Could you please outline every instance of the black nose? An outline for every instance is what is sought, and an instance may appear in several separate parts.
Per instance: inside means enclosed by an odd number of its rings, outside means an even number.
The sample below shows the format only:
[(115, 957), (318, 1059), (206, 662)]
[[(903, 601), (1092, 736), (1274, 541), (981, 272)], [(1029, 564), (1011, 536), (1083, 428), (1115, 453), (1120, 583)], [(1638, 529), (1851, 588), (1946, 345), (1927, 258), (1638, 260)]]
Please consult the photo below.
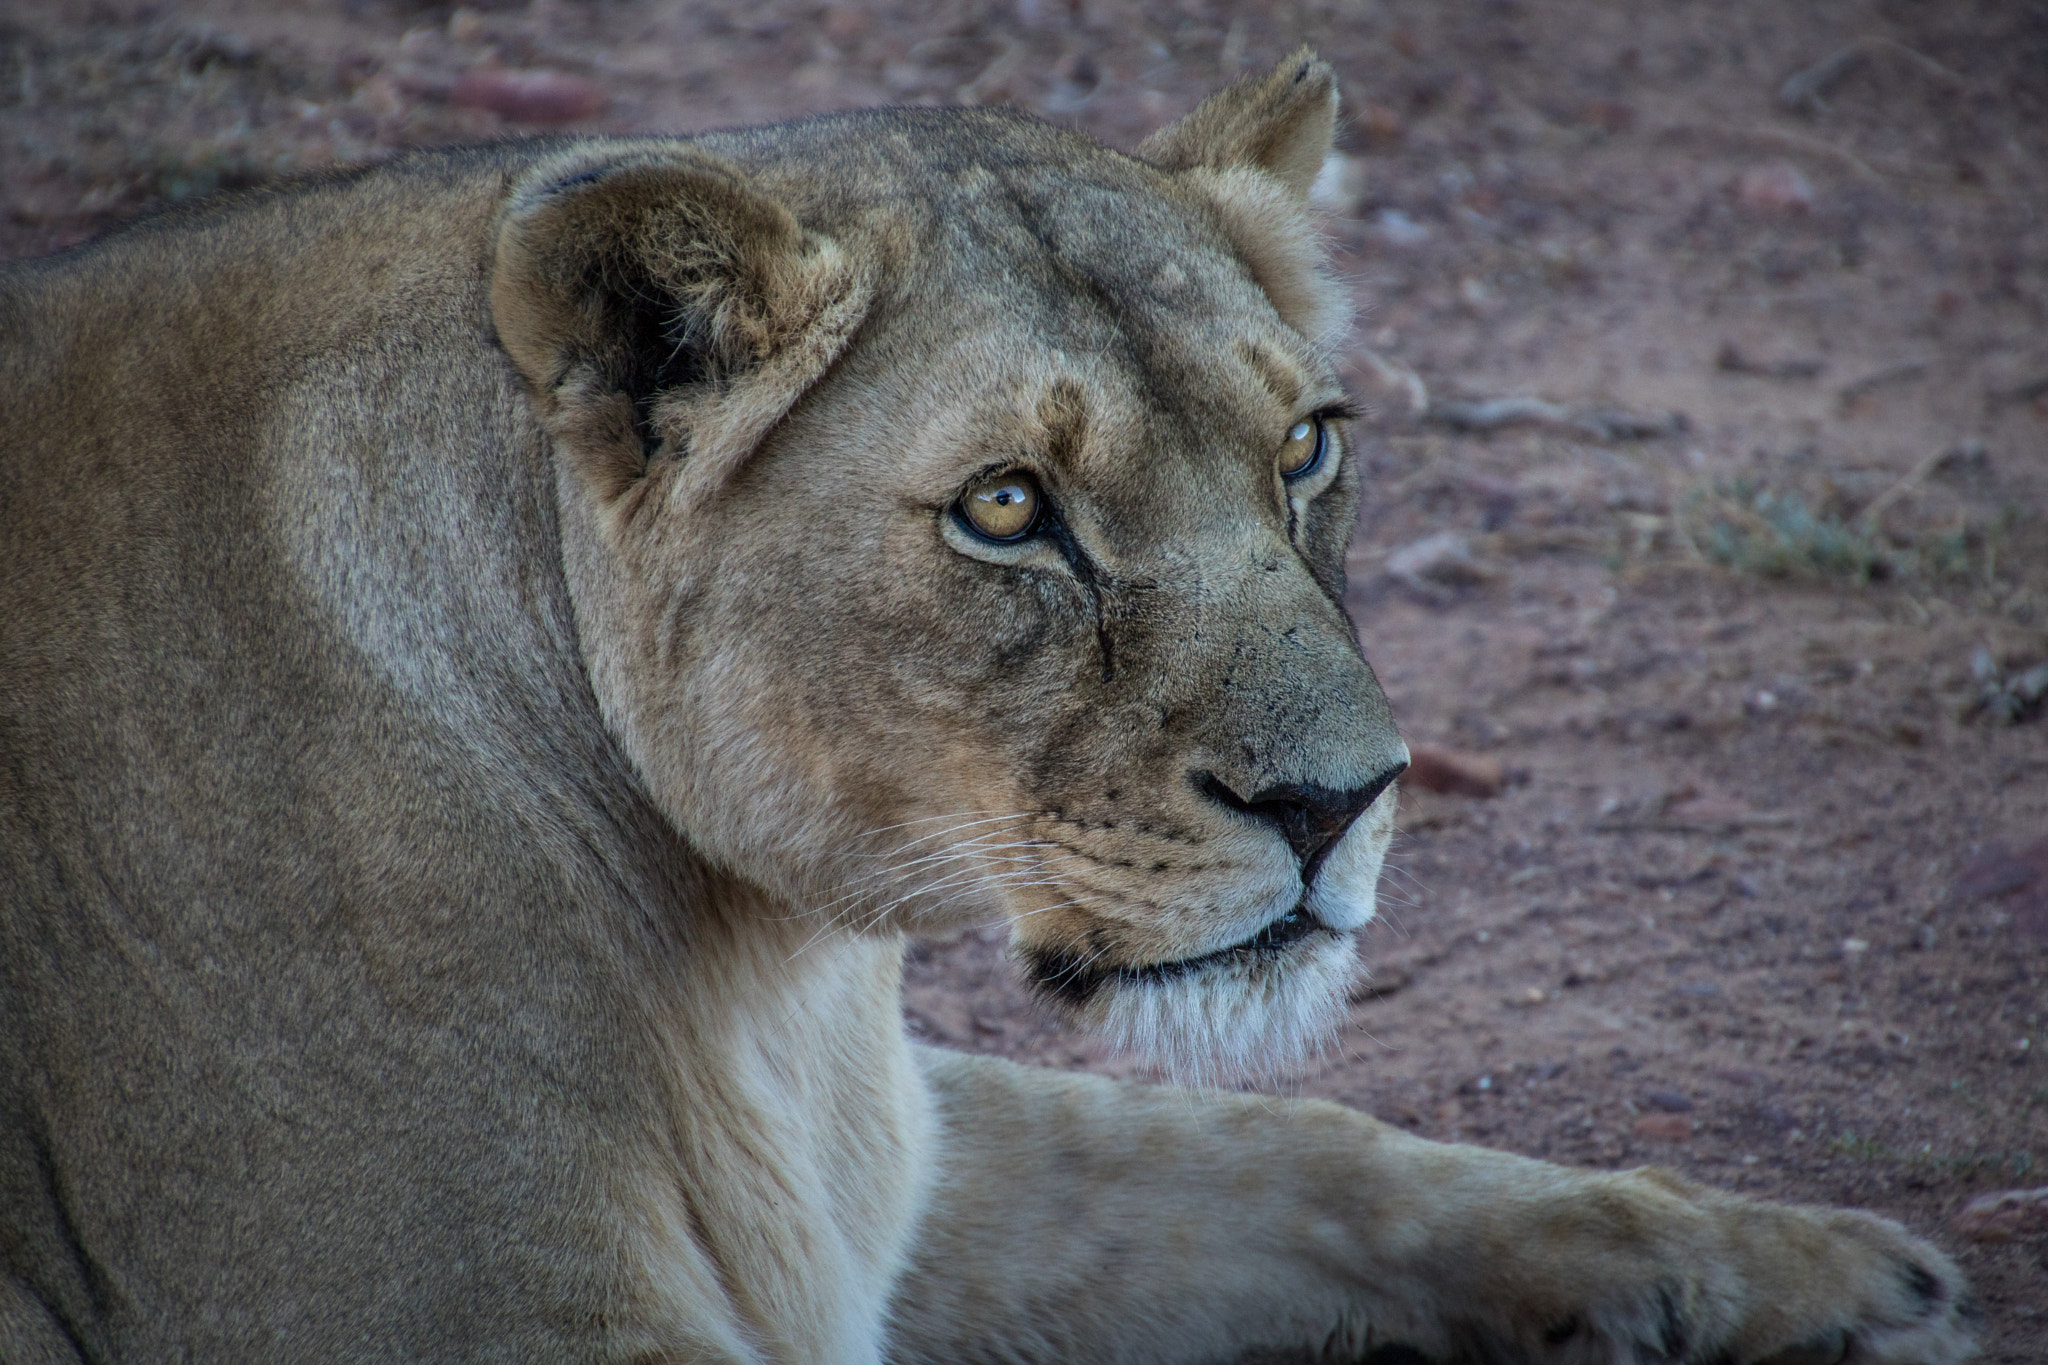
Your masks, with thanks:
[(1303, 884), (1311, 883), (1323, 857), (1365, 809), (1405, 770), (1405, 763), (1392, 767), (1365, 785), (1349, 789), (1335, 789), (1312, 784), (1278, 784), (1245, 798), (1208, 770), (1195, 774), (1196, 784), (1207, 796), (1240, 813), (1270, 825), (1283, 836), (1301, 864)]

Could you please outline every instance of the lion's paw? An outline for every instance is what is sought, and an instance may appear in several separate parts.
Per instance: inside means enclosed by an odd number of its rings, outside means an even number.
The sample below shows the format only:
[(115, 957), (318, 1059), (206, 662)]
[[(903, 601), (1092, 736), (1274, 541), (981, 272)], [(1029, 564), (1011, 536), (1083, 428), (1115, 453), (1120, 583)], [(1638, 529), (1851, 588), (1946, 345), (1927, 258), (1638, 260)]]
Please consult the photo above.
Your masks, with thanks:
[(1711, 1362), (1715, 1365), (1950, 1365), (1974, 1355), (1963, 1276), (1946, 1256), (1895, 1223), (1866, 1213), (1750, 1202), (1690, 1184), (1662, 1172), (1640, 1171), (1603, 1179), (1595, 1189), (1546, 1204), (1544, 1235), (1521, 1262), (1527, 1278), (1505, 1288), (1504, 1314), (1480, 1330), (1494, 1340), (1455, 1354), (1560, 1365), (1632, 1362)]

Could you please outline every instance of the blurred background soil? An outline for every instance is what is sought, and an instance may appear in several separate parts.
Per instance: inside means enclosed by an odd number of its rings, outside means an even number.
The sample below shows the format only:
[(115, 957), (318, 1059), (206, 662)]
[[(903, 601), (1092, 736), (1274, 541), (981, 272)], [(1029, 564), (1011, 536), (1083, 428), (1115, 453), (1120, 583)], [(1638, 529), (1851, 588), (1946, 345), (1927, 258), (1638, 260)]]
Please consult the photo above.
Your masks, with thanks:
[[(678, 132), (884, 103), (1011, 102), (1127, 146), (1218, 84), (1312, 40), (1342, 76), (1342, 152), (1319, 185), (1338, 268), (1359, 309), (1343, 363), (1372, 417), (1360, 429), (1368, 488), (1351, 557), (1352, 613), (1412, 743), (1442, 750), (1432, 792), (1412, 783), (1349, 1032), (1293, 1092), (1335, 1097), (1417, 1132), (1601, 1167), (1660, 1162), (1730, 1190), (1876, 1208), (1941, 1241), (1975, 1281), (1988, 1361), (2048, 1361), (2048, 465), (2048, 5), (2012, 0), (1428, 0), (1250, 5), (1083, 0), (669, 3), (415, 5), (364, 0), (223, 0), (185, 5), (13, 0), (0, 15), (0, 255), (43, 255), (166, 202), (419, 145), (546, 131)], [(1134, 1072), (1047, 1019), (1024, 997), (993, 930), (915, 950), (908, 1024), (929, 1041), (1054, 1065)]]

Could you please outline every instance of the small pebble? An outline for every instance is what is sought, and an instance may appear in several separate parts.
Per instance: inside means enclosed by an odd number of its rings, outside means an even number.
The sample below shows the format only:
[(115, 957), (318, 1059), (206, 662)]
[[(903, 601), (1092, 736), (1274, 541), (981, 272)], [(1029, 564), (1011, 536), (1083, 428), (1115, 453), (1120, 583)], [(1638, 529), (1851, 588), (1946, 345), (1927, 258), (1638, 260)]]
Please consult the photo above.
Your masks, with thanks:
[(1771, 214), (1805, 213), (1811, 210), (1815, 196), (1813, 187), (1803, 173), (1789, 163), (1780, 161), (1745, 171), (1736, 180), (1734, 190), (1736, 200), (1743, 207), (1755, 212)]
[(1653, 1113), (1639, 1116), (1633, 1123), (1633, 1132), (1640, 1138), (1653, 1141), (1668, 1142), (1679, 1142), (1689, 1140), (1693, 1133), (1694, 1121), (1682, 1113)]
[(2030, 1190), (2013, 1190), (1983, 1196), (1970, 1202), (1951, 1220), (1951, 1226), (1958, 1235), (1968, 1240), (1983, 1243), (2004, 1243), (2027, 1237), (2048, 1235), (2048, 1186)]
[(603, 93), (589, 81), (567, 73), (542, 69), (526, 70), (472, 70), (459, 79), (450, 94), (451, 104), (491, 112), (512, 123), (557, 124), (579, 121), (599, 113), (607, 102)]
[(1398, 140), (1406, 130), (1404, 120), (1398, 112), (1387, 106), (1368, 102), (1362, 106), (1353, 118), (1370, 143), (1376, 146), (1385, 146)]
[(1401, 780), (1408, 787), (1439, 793), (1481, 798), (1497, 797), (1505, 786), (1506, 774), (1501, 764), (1492, 758), (1413, 742), (1410, 746), (1410, 766)]
[(1476, 563), (1470, 542), (1462, 535), (1449, 531), (1436, 533), (1405, 545), (1390, 554), (1386, 563), (1387, 573), (1397, 580), (1419, 589), (1431, 584), (1446, 587), (1469, 587), (1484, 582), (1488, 576)]

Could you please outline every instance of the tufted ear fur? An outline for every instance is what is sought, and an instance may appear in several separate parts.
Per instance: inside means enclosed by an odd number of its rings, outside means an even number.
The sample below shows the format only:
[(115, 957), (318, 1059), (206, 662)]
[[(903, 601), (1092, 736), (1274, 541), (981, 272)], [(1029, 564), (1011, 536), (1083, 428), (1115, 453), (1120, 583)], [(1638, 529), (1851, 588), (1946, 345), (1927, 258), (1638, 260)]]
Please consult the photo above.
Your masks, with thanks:
[(1342, 324), (1340, 293), (1323, 277), (1323, 254), (1309, 209), (1308, 192), (1332, 147), (1338, 104), (1337, 82), (1331, 67), (1303, 46), (1264, 76), (1247, 77), (1208, 98), (1182, 119), (1152, 134), (1138, 146), (1137, 156), (1169, 171), (1179, 172), (1212, 203), (1226, 231), (1285, 321), (1311, 339), (1323, 341)]
[(491, 297), (496, 332), (534, 395), (546, 425), (566, 447), (587, 491), (622, 517), (649, 501), (648, 474), (660, 469), (669, 498), (691, 499), (718, 487), (840, 351), (866, 311), (872, 284), (833, 240), (804, 229), (786, 207), (758, 191), (739, 170), (721, 159), (685, 146), (576, 153), (542, 164), (515, 189), (499, 221)]
[(1295, 51), (1265, 76), (1245, 77), (1206, 99), (1185, 117), (1145, 138), (1136, 155), (1166, 170), (1250, 168), (1266, 172), (1303, 203), (1332, 145), (1339, 102), (1334, 71), (1306, 46)]

